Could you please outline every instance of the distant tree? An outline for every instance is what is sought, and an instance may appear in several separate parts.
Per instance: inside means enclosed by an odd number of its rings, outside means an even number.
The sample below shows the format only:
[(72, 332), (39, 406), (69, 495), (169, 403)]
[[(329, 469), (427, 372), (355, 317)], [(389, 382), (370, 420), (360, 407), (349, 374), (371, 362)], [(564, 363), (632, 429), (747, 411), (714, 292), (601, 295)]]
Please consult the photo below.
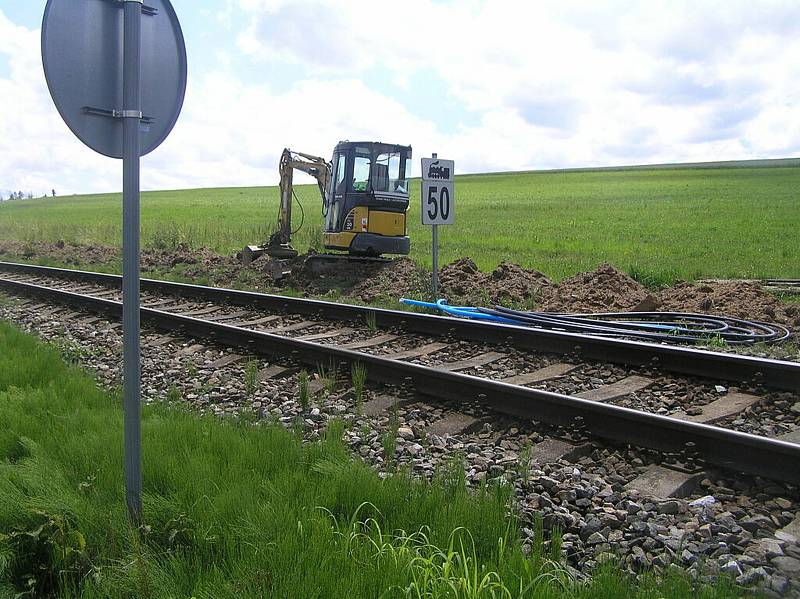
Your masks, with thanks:
[(29, 191), (27, 195), (27, 199), (33, 199), (33, 193)]
[(56, 193), (55, 189), (52, 189), (52, 197), (56, 197)]

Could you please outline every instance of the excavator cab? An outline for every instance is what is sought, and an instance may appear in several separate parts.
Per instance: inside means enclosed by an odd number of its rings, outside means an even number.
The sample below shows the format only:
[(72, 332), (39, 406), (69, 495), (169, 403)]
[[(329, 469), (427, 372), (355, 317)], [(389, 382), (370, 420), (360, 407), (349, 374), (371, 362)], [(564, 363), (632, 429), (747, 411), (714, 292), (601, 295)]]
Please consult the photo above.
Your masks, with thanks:
[(331, 176), (324, 193), (323, 204), (324, 223), (323, 242), (326, 249), (345, 251), (353, 255), (366, 256), (378, 256), (382, 254), (409, 254), (410, 242), (406, 229), (406, 214), (409, 203), (409, 174), (412, 148), (408, 146), (375, 142), (356, 142), (344, 141), (338, 143), (334, 150), (331, 165)]

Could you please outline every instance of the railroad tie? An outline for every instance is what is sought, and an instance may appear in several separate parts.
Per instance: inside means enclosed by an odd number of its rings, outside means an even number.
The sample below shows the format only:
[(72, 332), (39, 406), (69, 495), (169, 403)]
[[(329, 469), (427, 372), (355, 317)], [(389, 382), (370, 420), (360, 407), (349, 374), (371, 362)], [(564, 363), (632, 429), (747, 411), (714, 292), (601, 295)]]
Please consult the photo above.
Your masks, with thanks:
[(262, 381), (274, 379), (289, 375), (299, 370), (297, 367), (290, 367), (273, 364), (261, 369), (258, 374), (258, 380)]
[(112, 296), (121, 294), (121, 291), (116, 289), (111, 289), (109, 290), (102, 291), (91, 293), (87, 293), (84, 295), (89, 295), (93, 297), (102, 298), (107, 298)]
[(187, 356), (196, 353), (205, 349), (205, 346), (201, 344), (192, 344), (180, 350), (177, 355), (180, 356)]
[[(186, 316), (193, 317), (203, 316), (220, 312), (222, 306), (209, 306), (205, 308), (193, 310), (183, 313), (182, 316)], [(204, 320), (210, 320), (209, 318)]]
[(316, 322), (310, 321), (300, 321), (300, 322), (283, 326), (273, 328), (267, 329), (264, 331), (271, 334), (276, 334), (306, 329), (317, 324)]
[(210, 364), (208, 368), (217, 369), (232, 365), (247, 359), (247, 356), (242, 355), (233, 353), (232, 354), (228, 354), (218, 359), (211, 364)]
[(669, 469), (659, 465), (650, 465), (644, 472), (624, 486), (626, 490), (636, 489), (644, 494), (659, 498), (666, 498), (670, 497), (681, 498), (686, 497), (691, 494), (697, 483), (704, 474), (700, 473), (687, 473)]
[(453, 412), (448, 414), (443, 418), (433, 423), (424, 429), (424, 434), (442, 436), (460, 434), (466, 432), (470, 429), (480, 424), (480, 420), (469, 415), (457, 412)]
[(672, 417), (684, 420), (701, 423), (708, 424), (716, 422), (730, 416), (738, 414), (762, 399), (756, 396), (750, 394), (734, 392), (736, 393), (730, 393), (711, 402), (701, 407), (702, 413), (695, 415), (690, 415), (683, 411), (677, 412), (671, 415)]
[(532, 459), (540, 464), (559, 462), (560, 460), (573, 461), (591, 452), (593, 447), (591, 443), (583, 443), (576, 445), (559, 439), (551, 438), (538, 443), (531, 448), (531, 455)]
[(252, 320), (240, 322), (232, 323), (231, 322), (232, 326), (241, 327), (246, 327), (269, 323), (280, 319), (281, 317), (277, 315), (271, 315)]
[(654, 381), (647, 377), (634, 375), (622, 379), (614, 383), (578, 393), (574, 397), (600, 402), (604, 402), (628, 395), (641, 390), (651, 385)]
[[(171, 313), (179, 314), (181, 310), (191, 309), (195, 307), (195, 303), (191, 303), (183, 302), (185, 303), (180, 303), (173, 305), (166, 306), (166, 309)], [(177, 300), (171, 299), (170, 303)]]
[(165, 307), (175, 302), (174, 298), (164, 298), (162, 299), (146, 300), (142, 302), (142, 306), (148, 308), (156, 308)]
[(364, 403), (362, 407), (362, 413), (367, 416), (376, 416), (386, 411), (393, 409), (395, 405), (400, 406), (408, 403), (412, 400), (400, 400), (396, 397), (388, 395), (382, 395)]
[(89, 316), (91, 317), (79, 319), (79, 322), (83, 325), (91, 325), (103, 320), (101, 317), (95, 316)]
[(320, 333), (305, 335), (298, 338), (304, 341), (312, 341), (316, 340), (336, 337), (344, 335), (351, 333), (354, 329), (346, 327), (346, 328), (337, 329), (332, 331), (328, 331)]
[(67, 310), (66, 306), (60, 305), (62, 306), (50, 306), (49, 308), (39, 311), (38, 315), (45, 318), (49, 318)]
[(556, 363), (544, 367), (529, 373), (522, 374), (503, 379), (502, 382), (522, 386), (554, 379), (559, 378), (579, 368), (579, 365), (564, 363)]
[(68, 286), (61, 290), (71, 293), (78, 293), (82, 294), (97, 288), (93, 285), (79, 284), (80, 285)]
[(451, 372), (465, 370), (488, 364), (499, 360), (507, 356), (506, 354), (498, 352), (486, 352), (473, 357), (436, 366), (437, 369)]
[(223, 322), (228, 320), (232, 320), (250, 314), (249, 310), (241, 310), (236, 312), (230, 313), (224, 313), (217, 315), (212, 315), (204, 319), (213, 322)]
[(395, 340), (399, 336), (390, 334), (386, 334), (368, 339), (340, 345), (337, 347), (348, 349), (360, 349), (372, 347)]
[(411, 349), (382, 355), (382, 357), (400, 360), (425, 356), (447, 348), (450, 344), (439, 342), (434, 342)]
[(155, 339), (146, 343), (147, 347), (160, 347), (166, 345), (171, 342), (177, 343), (178, 341), (177, 339), (169, 335), (161, 335)]

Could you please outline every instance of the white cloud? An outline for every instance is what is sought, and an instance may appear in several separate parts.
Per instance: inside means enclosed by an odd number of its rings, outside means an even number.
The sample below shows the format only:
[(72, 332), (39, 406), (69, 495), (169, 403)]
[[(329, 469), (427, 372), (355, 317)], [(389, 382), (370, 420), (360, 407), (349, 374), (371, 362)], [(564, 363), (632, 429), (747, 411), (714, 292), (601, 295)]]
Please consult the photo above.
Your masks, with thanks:
[(0, 113), (0, 193), (7, 197), (10, 191), (32, 192), (37, 195), (48, 193), (54, 186), (59, 192), (87, 190), (87, 178), (91, 181), (88, 188), (111, 188), (111, 170), (103, 159), (84, 148), (62, 121), (52, 104), (44, 79), (39, 53), (39, 33), (12, 24), (0, 10), (0, 59), (7, 58), (10, 72), (9, 78), (0, 78), (0, 96), (3, 100), (3, 107)]
[[(285, 146), (328, 156), (335, 142), (344, 137), (378, 139), (413, 144), (417, 158), (433, 151), (456, 159), (460, 172), (678, 161), (776, 157), (800, 153), (800, 6), (795, 2), (620, 2), (589, 5), (584, 2), (505, 2), (408, 0), (401, 5), (363, 0), (226, 0), (208, 21), (225, 30), (218, 38), (216, 72), (192, 66), (184, 111), (172, 136), (144, 162), (143, 188), (274, 184), (279, 151)], [(102, 191), (119, 188), (120, 164), (85, 150), (60, 121), (47, 94), (39, 62), (38, 32), (14, 25), (0, 13), (0, 59), (8, 57), (12, 73), (0, 81), (4, 105), (0, 115), (0, 189)], [(456, 124), (446, 126), (391, 97), (386, 81), (402, 85), (428, 103), (446, 104)], [(293, 67), (296, 77), (286, 85), (238, 74)], [(438, 77), (447, 98), (412, 89), (414, 73)], [(471, 117), (458, 125), (458, 116), (470, 112)], [(190, 56), (193, 32), (186, 30)]]

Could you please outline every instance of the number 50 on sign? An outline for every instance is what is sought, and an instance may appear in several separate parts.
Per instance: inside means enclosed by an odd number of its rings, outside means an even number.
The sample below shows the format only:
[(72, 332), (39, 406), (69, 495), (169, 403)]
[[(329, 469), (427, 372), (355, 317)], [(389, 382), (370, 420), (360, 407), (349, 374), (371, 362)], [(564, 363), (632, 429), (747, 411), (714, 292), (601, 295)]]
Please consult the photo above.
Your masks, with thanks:
[(421, 188), (422, 210), (422, 225), (445, 225), (454, 223), (454, 161), (430, 158), (422, 158), (422, 184)]

